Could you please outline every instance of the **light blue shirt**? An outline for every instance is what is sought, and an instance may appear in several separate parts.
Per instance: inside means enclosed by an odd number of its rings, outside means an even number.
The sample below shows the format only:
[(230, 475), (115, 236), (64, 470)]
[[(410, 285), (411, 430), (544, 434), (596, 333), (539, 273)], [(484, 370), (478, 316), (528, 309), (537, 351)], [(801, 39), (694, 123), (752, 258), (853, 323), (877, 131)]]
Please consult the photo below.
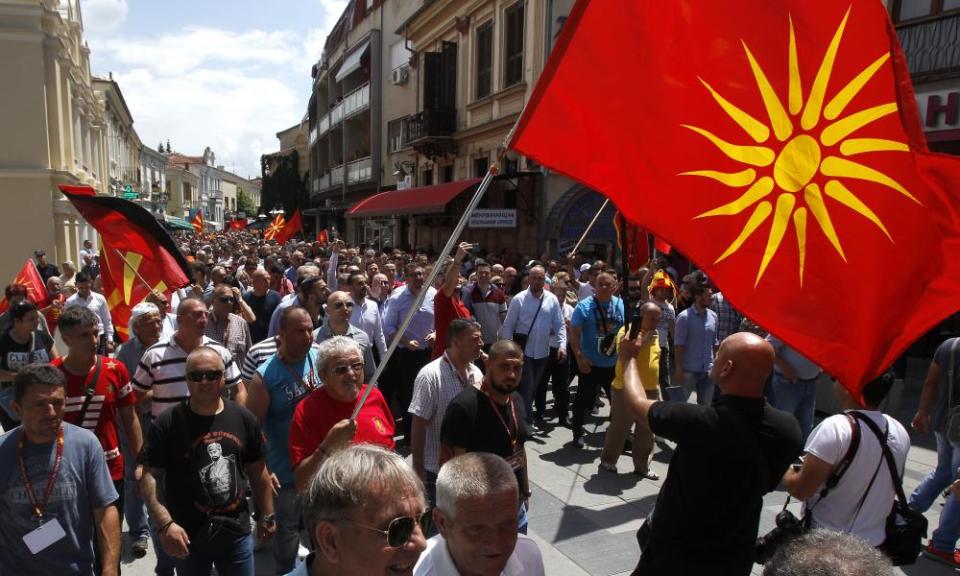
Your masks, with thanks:
[(524, 352), (525, 356), (534, 359), (540, 359), (549, 356), (552, 334), (559, 349), (565, 349), (567, 340), (565, 324), (561, 306), (555, 295), (545, 289), (542, 294), (542, 306), (537, 314), (540, 299), (532, 295), (528, 289), (520, 292), (511, 301), (502, 330), (502, 339), (512, 339), (515, 332), (528, 334), (528, 338)]
[(607, 356), (601, 353), (599, 340), (610, 334), (616, 335), (624, 323), (624, 309), (623, 302), (619, 297), (613, 296), (610, 301), (603, 303), (599, 302), (594, 295), (579, 302), (574, 311), (571, 318), (571, 325), (576, 326), (580, 331), (580, 349), (593, 366), (609, 368), (615, 366), (617, 361), (617, 355)]
[(676, 347), (683, 347), (683, 362), (682, 369), (687, 372), (706, 373), (712, 368), (714, 357), (714, 348), (720, 345), (717, 338), (718, 316), (713, 310), (706, 308), (702, 314), (697, 311), (696, 306), (691, 306), (678, 315), (676, 321), (674, 343)]
[[(437, 292), (434, 287), (424, 288), (427, 292), (425, 297), (403, 336), (407, 340), (416, 340), (421, 350), (429, 348), (425, 337), (434, 330), (434, 298)], [(383, 320), (383, 332), (389, 342), (398, 331), (408, 311), (417, 297), (405, 286), (395, 290), (387, 300)]]

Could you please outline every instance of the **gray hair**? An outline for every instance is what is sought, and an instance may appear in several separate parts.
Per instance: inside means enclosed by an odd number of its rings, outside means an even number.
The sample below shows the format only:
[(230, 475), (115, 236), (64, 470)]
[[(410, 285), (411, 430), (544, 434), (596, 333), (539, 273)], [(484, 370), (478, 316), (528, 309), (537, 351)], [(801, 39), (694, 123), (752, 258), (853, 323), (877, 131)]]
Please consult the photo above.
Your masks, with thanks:
[(517, 480), (512, 468), (501, 456), (484, 452), (472, 452), (455, 457), (444, 464), (440, 470), (436, 482), (436, 507), (447, 517), (451, 518), (455, 516), (456, 502), (462, 498), (473, 498), (503, 494), (507, 491), (518, 491)]
[(360, 347), (356, 341), (345, 336), (334, 336), (319, 343), (317, 355), (317, 369), (322, 374), (326, 372), (328, 363), (335, 357), (351, 352), (356, 352), (360, 357), (362, 362), (363, 355)]
[(379, 446), (368, 444), (356, 444), (335, 452), (325, 459), (317, 472), (310, 480), (304, 494), (303, 512), (308, 529), (312, 534), (319, 521), (343, 519), (348, 517), (353, 509), (376, 502), (382, 498), (398, 499), (408, 496), (415, 496), (420, 500), (422, 507), (426, 507), (423, 484), (410, 465), (400, 456)]
[(840, 533), (824, 529), (815, 529), (792, 541), (787, 545), (779, 549), (764, 567), (763, 576), (893, 576), (894, 572), (890, 561), (880, 552), (860, 538), (846, 533)]

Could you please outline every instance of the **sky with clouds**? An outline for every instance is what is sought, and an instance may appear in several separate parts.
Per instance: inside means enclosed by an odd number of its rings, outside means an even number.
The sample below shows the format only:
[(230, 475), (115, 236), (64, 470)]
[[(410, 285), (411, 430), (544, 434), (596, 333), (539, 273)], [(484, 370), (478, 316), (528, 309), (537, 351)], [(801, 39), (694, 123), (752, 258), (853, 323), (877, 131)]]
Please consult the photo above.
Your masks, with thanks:
[(134, 119), (134, 126), (144, 145), (154, 148), (169, 139), (176, 152), (199, 156), (208, 145), (216, 155), (217, 163), (242, 176), (259, 176), (261, 154), (279, 149), (276, 133), (302, 120), (310, 94), (310, 67), (319, 59), (326, 36), (341, 14), (347, 0), (191, 0), (80, 0), (86, 38), (91, 50), (92, 73), (105, 77), (111, 72), (118, 83)]

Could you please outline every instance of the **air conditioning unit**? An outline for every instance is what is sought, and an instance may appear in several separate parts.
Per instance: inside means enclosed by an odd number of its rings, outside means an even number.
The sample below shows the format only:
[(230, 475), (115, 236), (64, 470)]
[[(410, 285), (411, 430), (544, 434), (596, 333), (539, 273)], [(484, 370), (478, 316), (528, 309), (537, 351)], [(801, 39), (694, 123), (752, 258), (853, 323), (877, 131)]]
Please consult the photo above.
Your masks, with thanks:
[(409, 68), (406, 66), (402, 66), (395, 69), (391, 71), (391, 80), (394, 85), (401, 85), (406, 83), (409, 77)]

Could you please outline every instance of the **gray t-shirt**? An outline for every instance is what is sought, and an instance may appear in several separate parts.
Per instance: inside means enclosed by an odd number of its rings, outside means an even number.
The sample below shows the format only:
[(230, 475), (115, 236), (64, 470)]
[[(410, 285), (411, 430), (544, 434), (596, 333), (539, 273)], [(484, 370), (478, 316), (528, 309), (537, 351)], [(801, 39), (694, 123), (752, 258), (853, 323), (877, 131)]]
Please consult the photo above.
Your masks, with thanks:
[[(949, 410), (949, 393), (950, 385), (953, 384), (953, 405), (960, 404), (960, 387), (958, 383), (960, 377), (955, 376), (951, 384), (950, 380), (951, 348), (956, 338), (950, 338), (940, 344), (935, 353), (933, 360), (940, 367), (940, 375), (937, 387), (937, 394), (936, 399), (931, 408), (931, 427), (933, 431), (944, 431), (946, 415)], [(960, 342), (958, 342), (955, 352), (955, 366), (954, 371), (960, 376)]]
[[(29, 499), (23, 486), (19, 466), (18, 448), (22, 426), (0, 436), (0, 483), (0, 563), (0, 571), (5, 576), (48, 574), (89, 576), (93, 574), (95, 520), (92, 512), (117, 500), (118, 494), (111, 479), (100, 442), (92, 432), (64, 422), (64, 451), (54, 488), (44, 510), (44, 522), (56, 517), (66, 536), (33, 556), (21, 538), (37, 527)], [(41, 444), (26, 443), (24, 459), (33, 490), (41, 502), (54, 460), (55, 443)]]

